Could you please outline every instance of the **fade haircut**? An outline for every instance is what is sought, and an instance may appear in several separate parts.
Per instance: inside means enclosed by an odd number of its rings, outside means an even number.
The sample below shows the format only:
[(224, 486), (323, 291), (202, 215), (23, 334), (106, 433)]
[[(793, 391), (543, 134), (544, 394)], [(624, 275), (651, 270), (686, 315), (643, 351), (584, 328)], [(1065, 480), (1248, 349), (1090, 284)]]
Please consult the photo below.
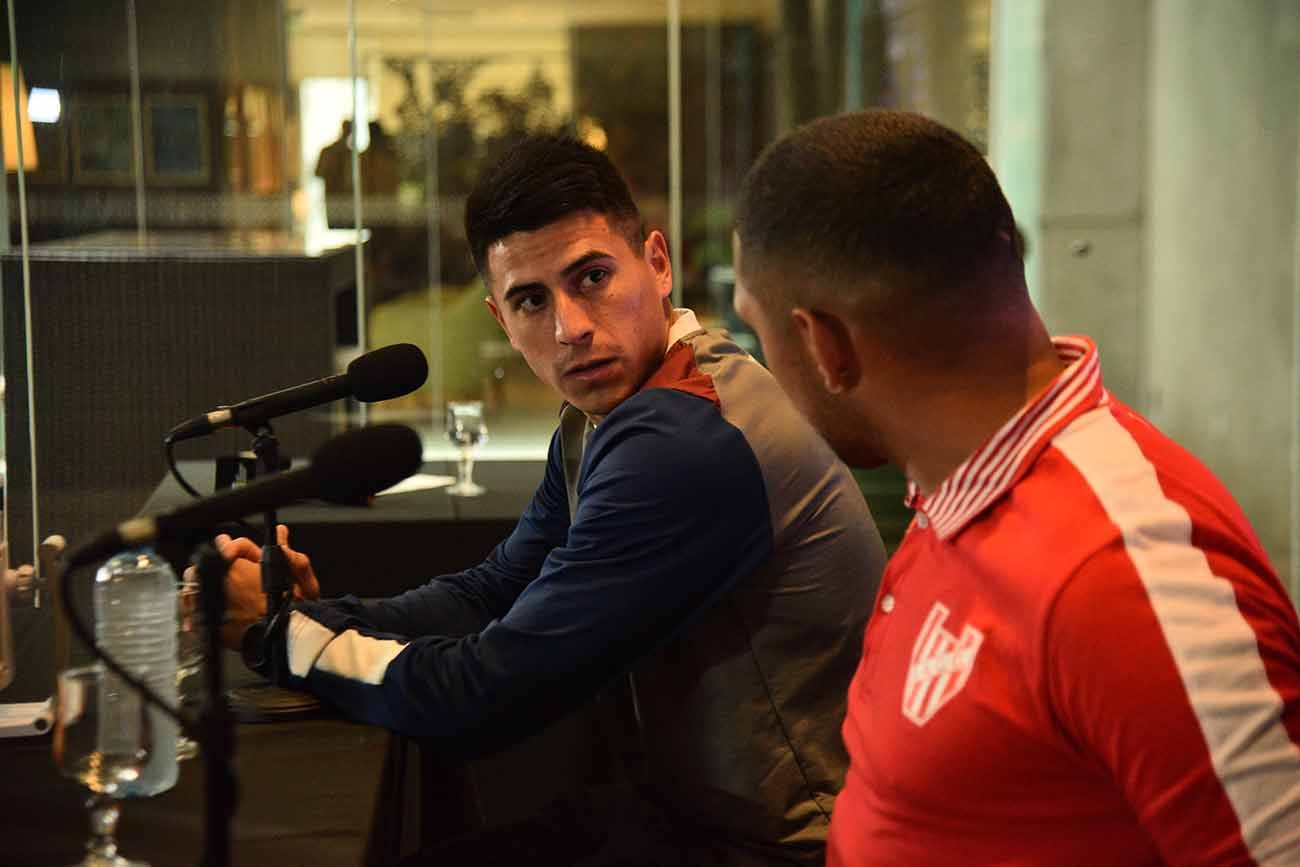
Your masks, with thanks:
[(800, 128), (768, 147), (748, 174), (740, 192), (736, 226), (743, 259), (758, 271), (771, 264), (778, 270), (777, 280), (764, 280), (759, 295), (779, 293), (784, 301), (794, 306), (833, 296), (868, 307), (925, 300), (987, 268), (1003, 250), (1012, 263), (1020, 260), (1019, 234), (1010, 208), (991, 169), (977, 149), (952, 130), (917, 114), (890, 110), (873, 110), (822, 118)]
[(641, 216), (624, 179), (604, 153), (570, 136), (550, 132), (531, 134), (512, 146), (508, 152), (482, 175), (467, 201), (465, 222), (467, 238), (474, 263), (486, 285), (489, 281), (486, 252), (492, 244), (515, 232), (536, 230), (581, 211), (603, 214), (614, 229), (622, 233), (634, 251), (640, 252), (646, 237)]

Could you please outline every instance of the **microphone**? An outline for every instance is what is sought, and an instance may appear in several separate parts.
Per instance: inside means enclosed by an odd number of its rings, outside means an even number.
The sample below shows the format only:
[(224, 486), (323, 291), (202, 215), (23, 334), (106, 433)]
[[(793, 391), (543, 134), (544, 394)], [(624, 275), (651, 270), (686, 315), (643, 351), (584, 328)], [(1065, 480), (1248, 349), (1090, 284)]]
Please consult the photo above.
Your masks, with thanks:
[(279, 474), (209, 496), (155, 516), (132, 518), (84, 544), (69, 559), (69, 570), (87, 562), (163, 538), (199, 541), (221, 522), (279, 507), (294, 501), (315, 498), (346, 505), (364, 505), (368, 498), (413, 474), (422, 464), (422, 447), (418, 435), (408, 427), (395, 424), (380, 424), (347, 432), (327, 442), (314, 453), (308, 467)]
[(352, 396), (363, 402), (381, 401), (405, 395), (420, 387), (427, 379), (428, 367), (423, 352), (414, 344), (404, 343), (383, 347), (357, 357), (348, 365), (346, 372), (249, 399), (190, 419), (174, 427), (167, 435), (167, 441), (176, 442), (202, 436), (227, 426), (255, 427), (270, 419)]

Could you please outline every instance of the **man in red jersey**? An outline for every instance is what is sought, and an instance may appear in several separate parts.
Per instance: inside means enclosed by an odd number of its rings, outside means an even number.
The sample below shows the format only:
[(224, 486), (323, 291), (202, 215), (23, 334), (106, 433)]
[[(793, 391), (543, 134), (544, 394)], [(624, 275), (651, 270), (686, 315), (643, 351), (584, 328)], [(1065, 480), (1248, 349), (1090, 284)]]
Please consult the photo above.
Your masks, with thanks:
[(1238, 505), (1204, 465), (1104, 390), (1095, 344), (1084, 337), (1050, 337), (1028, 298), (1011, 210), (982, 156), (955, 133), (915, 114), (875, 111), (827, 118), (797, 130), (768, 149), (746, 179), (735, 226), (736, 310), (755, 327), (777, 378), (842, 457), (862, 467), (890, 461), (906, 472), (915, 519), (885, 573), (849, 697), (843, 733), (852, 763), (831, 824), (830, 865), (1011, 865), (1300, 864), (1300, 633), (1294, 609)]

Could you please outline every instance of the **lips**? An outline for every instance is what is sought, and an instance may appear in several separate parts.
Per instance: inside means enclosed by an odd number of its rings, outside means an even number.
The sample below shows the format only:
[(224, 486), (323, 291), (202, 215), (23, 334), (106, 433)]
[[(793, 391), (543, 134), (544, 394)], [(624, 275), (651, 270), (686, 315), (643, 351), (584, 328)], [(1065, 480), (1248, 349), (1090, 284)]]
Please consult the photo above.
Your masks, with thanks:
[(615, 358), (592, 359), (571, 365), (564, 370), (563, 375), (566, 378), (585, 380), (598, 379), (614, 370)]

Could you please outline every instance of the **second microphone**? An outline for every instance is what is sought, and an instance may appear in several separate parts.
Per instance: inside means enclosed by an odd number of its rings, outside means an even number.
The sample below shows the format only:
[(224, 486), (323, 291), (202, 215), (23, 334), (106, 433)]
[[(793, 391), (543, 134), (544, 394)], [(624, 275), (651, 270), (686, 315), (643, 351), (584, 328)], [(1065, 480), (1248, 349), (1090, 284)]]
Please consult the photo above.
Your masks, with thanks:
[(365, 402), (381, 401), (403, 396), (420, 387), (427, 378), (428, 368), (424, 353), (412, 343), (390, 345), (359, 356), (350, 363), (345, 372), (222, 407), (180, 423), (167, 434), (167, 441), (176, 442), (202, 436), (224, 427), (255, 427), (270, 419), (349, 397)]

